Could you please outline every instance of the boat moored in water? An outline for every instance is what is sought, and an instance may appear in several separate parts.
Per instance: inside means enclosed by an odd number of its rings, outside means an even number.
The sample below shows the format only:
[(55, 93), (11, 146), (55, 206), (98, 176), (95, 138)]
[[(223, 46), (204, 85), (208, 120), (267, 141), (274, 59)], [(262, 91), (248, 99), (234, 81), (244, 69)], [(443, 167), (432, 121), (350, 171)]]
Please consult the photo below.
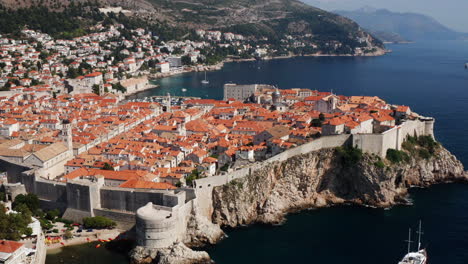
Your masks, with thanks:
[(418, 236), (418, 248), (416, 252), (411, 252), (411, 243), (414, 241), (411, 241), (411, 227), (409, 230), (409, 237), (407, 241), (408, 243), (408, 252), (404, 257), (398, 264), (427, 264), (427, 254), (426, 249), (421, 249), (421, 243), (422, 227), (421, 220), (419, 223), (419, 228), (417, 232)]

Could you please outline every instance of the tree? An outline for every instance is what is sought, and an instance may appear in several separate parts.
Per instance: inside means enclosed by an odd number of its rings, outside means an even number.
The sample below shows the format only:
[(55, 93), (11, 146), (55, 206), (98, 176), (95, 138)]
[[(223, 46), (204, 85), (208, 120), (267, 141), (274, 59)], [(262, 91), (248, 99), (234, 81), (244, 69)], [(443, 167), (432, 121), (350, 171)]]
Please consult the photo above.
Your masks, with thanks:
[(17, 195), (15, 198), (15, 200), (12, 205), (13, 209), (16, 210), (22, 204), (24, 204), (34, 215), (39, 208), (39, 200), (37, 196), (34, 194), (30, 193), (25, 195), (21, 194)]
[(53, 209), (55, 210), (51, 210), (47, 212), (45, 218), (49, 220), (53, 220), (59, 216), (60, 215), (60, 211), (57, 209)]
[(112, 84), (112, 89), (119, 91), (123, 93), (124, 93), (128, 90), (120, 83), (115, 83), (117, 84)]
[(110, 164), (106, 162), (103, 167), (103, 170), (107, 170), (114, 171), (114, 169)]
[(95, 217), (87, 217), (83, 218), (83, 224), (85, 228), (99, 228), (97, 229), (104, 228), (112, 228), (116, 226), (116, 223), (110, 219), (101, 216), (97, 216)]
[(100, 89), (99, 85), (95, 84), (92, 86), (92, 89), (93, 93), (98, 94), (96, 95), (100, 95)]
[(322, 121), (319, 119), (313, 119), (311, 125), (313, 127), (321, 127), (322, 125)]
[(29, 223), (31, 223), (31, 218), (30, 214), (20, 213), (22, 212), (6, 214), (6, 209), (3, 204), (0, 204), (0, 239), (13, 240), (19, 240), (23, 234), (28, 236), (32, 234), (32, 230), (28, 226)]
[(77, 69), (73, 68), (69, 68), (68, 72), (67, 73), (67, 78), (73, 79), (78, 77), (79, 75), (79, 73)]
[(320, 113), (319, 115), (319, 119), (321, 122), (325, 121), (325, 117), (323, 113)]
[(186, 56), (182, 56), (181, 59), (183, 65), (191, 65), (192, 63), (191, 58), (189, 56), (185, 55)]

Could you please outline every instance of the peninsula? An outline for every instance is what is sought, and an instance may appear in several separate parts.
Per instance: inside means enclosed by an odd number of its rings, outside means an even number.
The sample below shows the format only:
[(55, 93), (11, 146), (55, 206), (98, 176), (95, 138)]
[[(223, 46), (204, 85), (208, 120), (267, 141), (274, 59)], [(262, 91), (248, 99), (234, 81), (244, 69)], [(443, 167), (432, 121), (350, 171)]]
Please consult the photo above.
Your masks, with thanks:
[[(6, 201), (34, 195), (44, 210), (58, 209), (61, 219), (89, 226), (92, 219), (97, 226), (112, 226), (114, 221), (123, 232), (135, 226), (135, 233), (127, 232), (126, 237), (135, 237), (137, 246), (130, 255), (136, 263), (197, 263), (210, 260), (207, 253), (193, 251), (189, 247), (214, 244), (224, 237), (221, 227), (234, 227), (254, 223), (281, 223), (288, 212), (309, 208), (348, 203), (381, 207), (404, 203), (408, 189), (413, 186), (427, 186), (441, 182), (464, 181), (468, 178), (461, 163), (435, 140), (433, 132), (435, 119), (414, 113), (409, 106), (390, 104), (375, 96), (346, 96), (309, 89), (280, 89), (269, 85), (255, 84), (247, 85), (225, 84), (223, 100), (182, 98), (175, 100), (169, 96), (146, 102), (129, 102), (113, 97), (90, 94), (59, 95), (55, 98), (34, 92), (7, 96), (1, 103), (2, 131), (3, 138), (0, 147), (0, 163), (7, 176), (4, 183)], [(54, 237), (63, 238), (63, 245), (68, 245), (65, 237), (79, 235), (79, 228), (71, 226), (69, 232), (59, 231)], [(48, 247), (38, 231), (36, 247), (40, 251)], [(49, 210), (46, 216), (35, 213), (36, 218), (42, 221), (54, 213)], [(16, 201), (12, 208), (21, 209)], [(43, 223), (43, 229), (53, 228)]]
[(352, 21), (293, 0), (223, 1), (190, 0), (174, 1), (150, 0), (124, 1), (104, 0), (96, 2), (68, 1), (0, 0), (0, 253), (2, 260), (12, 264), (19, 263), (44, 264), (47, 250), (97, 240), (96, 248), (115, 240), (135, 241), (136, 246), (130, 254), (134, 263), (199, 263), (212, 261), (207, 253), (190, 249), (216, 243), (225, 236), (221, 228), (258, 223), (282, 223), (287, 212), (309, 208), (345, 204), (386, 207), (405, 202), (408, 189), (413, 186), (427, 186), (440, 182), (466, 181), (467, 176), (461, 163), (437, 142), (434, 136), (434, 118), (420, 115), (407, 106), (396, 105), (374, 96), (346, 96), (305, 88), (284, 89), (264, 84), (224, 84), (224, 100), (163, 96), (131, 101), (125, 99), (128, 95), (152, 88), (148, 80), (186, 72), (218, 69), (226, 61), (254, 60), (300, 56), (377, 56), (386, 53), (383, 44)]

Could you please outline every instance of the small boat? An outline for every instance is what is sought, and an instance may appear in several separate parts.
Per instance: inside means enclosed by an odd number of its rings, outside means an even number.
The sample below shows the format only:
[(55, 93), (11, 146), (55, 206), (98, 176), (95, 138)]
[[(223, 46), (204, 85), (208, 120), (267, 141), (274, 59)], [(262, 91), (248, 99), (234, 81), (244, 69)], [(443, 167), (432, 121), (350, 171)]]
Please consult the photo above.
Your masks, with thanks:
[(465, 63), (465, 69), (468, 69), (468, 63)]
[(205, 79), (200, 82), (203, 84), (209, 84), (209, 80), (208, 82), (206, 75), (206, 70), (205, 73)]
[(409, 237), (407, 241), (408, 243), (408, 252), (404, 257), (398, 264), (427, 264), (427, 253), (425, 249), (421, 249), (421, 237), (422, 233), (421, 226), (421, 220), (419, 223), (419, 229), (417, 233), (418, 235), (418, 248), (416, 252), (411, 252), (411, 243), (414, 241), (411, 241), (411, 227), (409, 230)]
[(182, 88), (182, 92), (186, 92), (188, 90), (186, 88)]

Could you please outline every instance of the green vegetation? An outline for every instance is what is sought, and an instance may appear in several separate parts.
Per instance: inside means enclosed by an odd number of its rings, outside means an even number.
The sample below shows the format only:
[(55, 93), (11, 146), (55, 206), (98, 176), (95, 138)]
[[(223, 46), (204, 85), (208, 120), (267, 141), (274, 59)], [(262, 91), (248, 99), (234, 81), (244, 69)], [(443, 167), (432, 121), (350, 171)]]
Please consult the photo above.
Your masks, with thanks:
[(100, 89), (99, 85), (95, 84), (92, 86), (92, 92), (95, 94), (100, 95)]
[(53, 221), (54, 220), (60, 215), (60, 211), (57, 209), (53, 209), (55, 210), (51, 210), (46, 213), (45, 219)]
[(106, 162), (103, 167), (103, 170), (107, 170), (114, 171), (114, 169), (110, 164)]
[(228, 170), (230, 165), (228, 164), (223, 165), (220, 169), (220, 171), (222, 171), (227, 172)]
[(321, 127), (322, 125), (322, 121), (319, 119), (313, 119), (311, 123), (311, 126), (314, 127)]
[(388, 149), (386, 154), (386, 158), (390, 161), (395, 164), (404, 162), (405, 163), (410, 161), (410, 157), (407, 152), (397, 150), (395, 149)]
[(61, 12), (50, 11), (47, 7), (42, 6), (40, 7), (22, 8), (15, 10), (11, 10), (0, 6), (0, 33), (5, 33), (18, 35), (21, 30), (26, 27), (33, 30), (39, 30), (45, 33), (49, 34), (53, 37), (69, 39), (87, 34), (88, 33), (86, 29), (89, 25), (93, 25), (95, 21), (99, 21), (103, 20), (102, 15), (93, 8), (91, 3), (86, 4), (87, 8), (83, 5), (79, 3), (75, 5), (73, 1), (72, 1), (69, 7), (66, 8)]
[(31, 223), (31, 213), (27, 207), (23, 206), (18, 206), (18, 213), (14, 213), (6, 214), (6, 208), (0, 203), (0, 239), (13, 240), (19, 240), (23, 234), (28, 236), (32, 234), (32, 229), (28, 227), (28, 224)]
[(95, 228), (99, 229), (104, 228), (112, 228), (116, 226), (116, 223), (110, 219), (101, 216), (97, 216), (95, 217), (87, 217), (83, 218), (83, 224), (85, 228)]
[(374, 165), (378, 168), (385, 168), (385, 163), (384, 165), (383, 161), (380, 160), (374, 163)]
[(115, 83), (117, 84), (112, 84), (112, 89), (119, 91), (123, 93), (125, 93), (127, 90), (124, 86), (119, 83)]
[(38, 197), (34, 194), (29, 193), (25, 195), (21, 194), (17, 195), (12, 205), (13, 210), (18, 211), (19, 211), (19, 208), (24, 208), (26, 207), (32, 214), (37, 215), (37, 214), (39, 210), (39, 201)]
[(345, 167), (350, 167), (355, 166), (358, 162), (362, 160), (363, 156), (362, 150), (356, 147), (350, 146), (346, 146), (344, 147), (339, 147), (338, 146), (337, 151), (341, 157), (342, 162)]
[(412, 155), (416, 155), (424, 159), (428, 159), (434, 156), (437, 150), (441, 145), (435, 141), (432, 136), (420, 136), (414, 135), (416, 136), (408, 136), (402, 144), (402, 148), (407, 151)]
[(200, 177), (200, 173), (196, 168), (195, 171), (194, 169), (190, 175), (186, 177), (186, 184), (190, 186), (192, 185), (193, 181), (199, 178)]

